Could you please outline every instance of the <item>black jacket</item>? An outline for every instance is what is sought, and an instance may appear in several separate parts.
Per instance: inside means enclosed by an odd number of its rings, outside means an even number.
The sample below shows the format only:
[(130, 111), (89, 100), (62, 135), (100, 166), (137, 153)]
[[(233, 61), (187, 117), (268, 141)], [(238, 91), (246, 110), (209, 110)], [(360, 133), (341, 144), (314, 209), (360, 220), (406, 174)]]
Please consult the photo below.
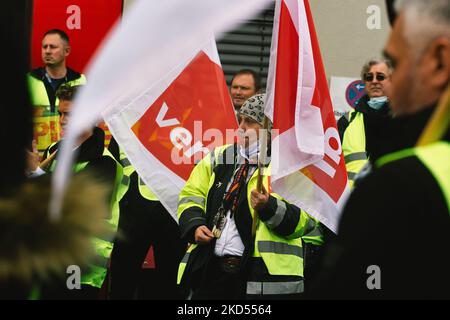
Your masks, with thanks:
[[(116, 174), (117, 164), (115, 160), (108, 156), (103, 156), (104, 146), (104, 133), (102, 129), (95, 127), (91, 136), (81, 144), (77, 151), (77, 155), (75, 161), (76, 163), (85, 162), (89, 162), (83, 170), (83, 171), (92, 173), (92, 176), (96, 178), (100, 181), (111, 187), (111, 192), (113, 188)], [(60, 141), (51, 146), (44, 152), (43, 159), (45, 159), (56, 150), (59, 148)]]
[[(332, 298), (450, 298), (450, 255), (448, 251), (450, 247), (450, 215), (444, 195), (432, 174), (416, 157), (411, 156), (373, 170), (354, 190), (346, 205), (339, 225), (337, 241), (327, 245), (324, 263), (320, 275), (316, 280), (313, 297)], [(414, 146), (434, 108), (429, 108), (417, 114), (391, 120), (386, 123), (378, 138), (380, 142), (376, 144), (370, 160), (374, 162), (383, 155)], [(367, 284), (374, 272), (367, 269), (371, 266), (378, 266), (380, 270), (381, 290), (369, 290)], [(450, 141), (450, 132), (447, 132), (443, 140)]]

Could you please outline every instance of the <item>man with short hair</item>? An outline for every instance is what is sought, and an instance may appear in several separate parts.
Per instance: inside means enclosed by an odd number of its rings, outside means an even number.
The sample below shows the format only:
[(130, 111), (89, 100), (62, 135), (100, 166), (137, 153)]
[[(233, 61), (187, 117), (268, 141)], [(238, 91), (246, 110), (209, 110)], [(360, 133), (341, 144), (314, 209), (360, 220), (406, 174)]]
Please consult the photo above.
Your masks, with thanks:
[(231, 85), (230, 92), (232, 99), (233, 104), (235, 109), (236, 115), (243, 104), (246, 100), (260, 91), (261, 87), (261, 81), (259, 75), (255, 71), (248, 69), (242, 69), (235, 74), (232, 79)]
[(342, 145), (346, 163), (346, 167), (350, 186), (352, 186), (358, 174), (367, 163), (367, 160), (371, 153), (371, 149), (374, 144), (378, 143), (378, 129), (382, 127), (380, 124), (390, 116), (390, 112), (388, 94), (390, 87), (392, 67), (388, 59), (372, 59), (363, 66), (361, 73), (361, 79), (364, 81), (366, 94), (358, 101), (354, 110), (349, 113), (349, 120), (343, 116), (338, 122)]
[(38, 150), (42, 152), (52, 143), (58, 141), (60, 137), (60, 129), (58, 121), (58, 109), (59, 101), (56, 96), (56, 92), (62, 83), (68, 83), (72, 86), (86, 83), (86, 79), (84, 75), (66, 66), (66, 58), (71, 53), (71, 48), (67, 34), (63, 31), (58, 29), (52, 29), (45, 32), (42, 42), (41, 55), (44, 66), (32, 70), (28, 75), (28, 81), (32, 104), (35, 106), (35, 138), (37, 141)]
[[(390, 98), (394, 119), (385, 122), (379, 136), (381, 142), (371, 154), (372, 172), (356, 186), (344, 209), (338, 230), (338, 241), (328, 247), (321, 275), (317, 281), (316, 294), (321, 297), (350, 298), (450, 298), (450, 258), (448, 251), (450, 244), (450, 134), (448, 126), (448, 114), (449, 102), (443, 100), (450, 84), (450, 2), (446, 0), (406, 0), (397, 3), (399, 12), (384, 51), (386, 57), (390, 59), (394, 68)], [(443, 104), (445, 112), (437, 127), (442, 134), (417, 147), (417, 142), (439, 103)]]

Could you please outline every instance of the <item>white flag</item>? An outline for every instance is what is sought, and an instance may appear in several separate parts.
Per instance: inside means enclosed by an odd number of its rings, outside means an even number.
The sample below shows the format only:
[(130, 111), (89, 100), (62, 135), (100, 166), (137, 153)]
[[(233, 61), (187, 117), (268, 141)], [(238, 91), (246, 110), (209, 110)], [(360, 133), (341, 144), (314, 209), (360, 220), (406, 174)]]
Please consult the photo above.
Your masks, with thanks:
[[(187, 63), (197, 55), (200, 49), (206, 46), (212, 34), (219, 35), (250, 18), (265, 7), (271, 0), (189, 0), (171, 0), (157, 1), (139, 0), (125, 15), (121, 24), (117, 26), (104, 43), (88, 69), (87, 76), (89, 83), (80, 93), (74, 104), (72, 115), (60, 153), (59, 165), (54, 175), (54, 185), (50, 211), (53, 216), (59, 215), (61, 200), (70, 170), (72, 159), (71, 149), (78, 135), (101, 119), (102, 112), (109, 115), (128, 109), (152, 88), (161, 92), (170, 85), (169, 78), (175, 74), (174, 70)], [(139, 165), (130, 159), (139, 174), (142, 170)], [(154, 95), (150, 100), (158, 98)]]
[(308, 0), (277, 0), (274, 22), (268, 81), (266, 115), (273, 120), (274, 127), (280, 134), (272, 137), (272, 164), (271, 187), (273, 191), (278, 193), (310, 214), (314, 216), (332, 230), (336, 231), (341, 206), (346, 199), (347, 189), (347, 178), (344, 159), (335, 120), (323, 65)]

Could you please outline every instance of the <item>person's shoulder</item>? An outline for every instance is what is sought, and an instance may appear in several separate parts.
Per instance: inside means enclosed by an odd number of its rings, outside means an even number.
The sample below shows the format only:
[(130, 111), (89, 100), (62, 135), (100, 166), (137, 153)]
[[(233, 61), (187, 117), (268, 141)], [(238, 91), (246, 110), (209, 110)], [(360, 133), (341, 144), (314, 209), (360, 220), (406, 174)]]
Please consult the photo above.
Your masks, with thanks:
[(430, 173), (416, 157), (411, 156), (387, 164), (374, 170), (361, 181), (354, 189), (346, 205), (346, 210), (357, 213), (351, 218), (363, 224), (365, 220), (378, 221), (382, 221), (384, 217), (391, 219), (399, 219), (422, 204), (427, 195), (436, 191), (438, 187), (435, 181)]
[(361, 181), (360, 185), (353, 191), (354, 195), (358, 198), (359, 205), (363, 206), (367, 208), (371, 207), (378, 211), (377, 216), (384, 213), (392, 218), (398, 218), (418, 209), (426, 207), (426, 203), (431, 199), (437, 200), (437, 197), (442, 193), (438, 184), (433, 175), (425, 165), (415, 156), (409, 156), (386, 164), (375, 170)]
[(380, 193), (385, 193), (391, 190), (396, 190), (396, 196), (401, 196), (404, 194), (418, 193), (423, 191), (427, 184), (431, 183), (434, 179), (430, 172), (416, 156), (411, 155), (386, 164), (374, 170), (373, 174), (369, 175), (366, 184), (368, 183), (378, 185)]
[(104, 154), (102, 156), (94, 160), (97, 161), (99, 163), (104, 165), (105, 166), (116, 168), (116, 167), (118, 164), (117, 162), (112, 155)]
[(45, 69), (43, 67), (39, 67), (30, 71), (28, 74), (29, 77), (32, 77), (40, 80), (45, 74)]
[(113, 177), (116, 175), (118, 164), (116, 160), (112, 157), (104, 154), (90, 161), (89, 160), (88, 168), (103, 176), (109, 177)]
[(80, 72), (76, 71), (68, 67), (67, 68), (67, 77), (68, 81), (70, 81), (78, 79), (85, 76)]
[(426, 174), (428, 170), (426, 168), (418, 158), (414, 155), (410, 155), (405, 157), (385, 164), (379, 167), (375, 172), (375, 176), (383, 179), (387, 179), (392, 180), (393, 183), (400, 183), (409, 181), (417, 178), (417, 174), (424, 178), (428, 178)]

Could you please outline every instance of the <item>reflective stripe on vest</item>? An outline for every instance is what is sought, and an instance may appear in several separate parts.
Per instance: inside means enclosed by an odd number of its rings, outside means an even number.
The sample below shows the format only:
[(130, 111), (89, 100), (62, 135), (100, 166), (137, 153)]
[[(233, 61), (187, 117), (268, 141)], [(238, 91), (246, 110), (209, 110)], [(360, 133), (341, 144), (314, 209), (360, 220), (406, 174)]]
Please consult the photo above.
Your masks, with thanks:
[(271, 229), (275, 228), (279, 226), (283, 220), (285, 216), (287, 208), (286, 209), (286, 204), (282, 201), (278, 199), (276, 199), (277, 203), (277, 209), (274, 216), (269, 219), (270, 220), (265, 221), (265, 224), (269, 226)]
[(126, 158), (120, 160), (121, 164), (124, 168), (130, 166), (131, 166), (131, 165), (130, 161)]
[(187, 197), (185, 197), (179, 200), (178, 205), (178, 206), (186, 203), (190, 203), (191, 202), (199, 205), (202, 207), (206, 206), (205, 205), (205, 200), (203, 197), (189, 196)]
[[(353, 185), (355, 176), (357, 175), (367, 161), (366, 150), (366, 143), (364, 121), (363, 113), (353, 110), (349, 116), (352, 120), (349, 124), (344, 133), (342, 148), (346, 164), (346, 168), (350, 187), (354, 186)], [(353, 118), (353, 113), (357, 113)]]
[(304, 280), (298, 281), (274, 282), (247, 282), (247, 288), (246, 293), (249, 295), (268, 295), (291, 294), (298, 294), (304, 292)]
[(181, 262), (180, 263), (178, 269), (177, 280), (177, 284), (180, 284), (183, 275), (188, 261), (190, 256), (190, 253), (199, 245), (197, 244), (191, 244), (187, 250), (187, 251), (183, 257)]
[(301, 258), (303, 258), (303, 251), (302, 247), (291, 245), (290, 245), (286, 243), (271, 241), (258, 241), (257, 246), (258, 244), (258, 251), (261, 253), (271, 253), (297, 256)]
[(411, 156), (416, 156), (428, 169), (432, 174), (441, 189), (447, 204), (450, 213), (450, 143), (441, 141), (425, 146), (407, 149), (386, 155), (377, 160), (376, 165), (377, 167), (381, 167), (386, 164), (392, 162)]

